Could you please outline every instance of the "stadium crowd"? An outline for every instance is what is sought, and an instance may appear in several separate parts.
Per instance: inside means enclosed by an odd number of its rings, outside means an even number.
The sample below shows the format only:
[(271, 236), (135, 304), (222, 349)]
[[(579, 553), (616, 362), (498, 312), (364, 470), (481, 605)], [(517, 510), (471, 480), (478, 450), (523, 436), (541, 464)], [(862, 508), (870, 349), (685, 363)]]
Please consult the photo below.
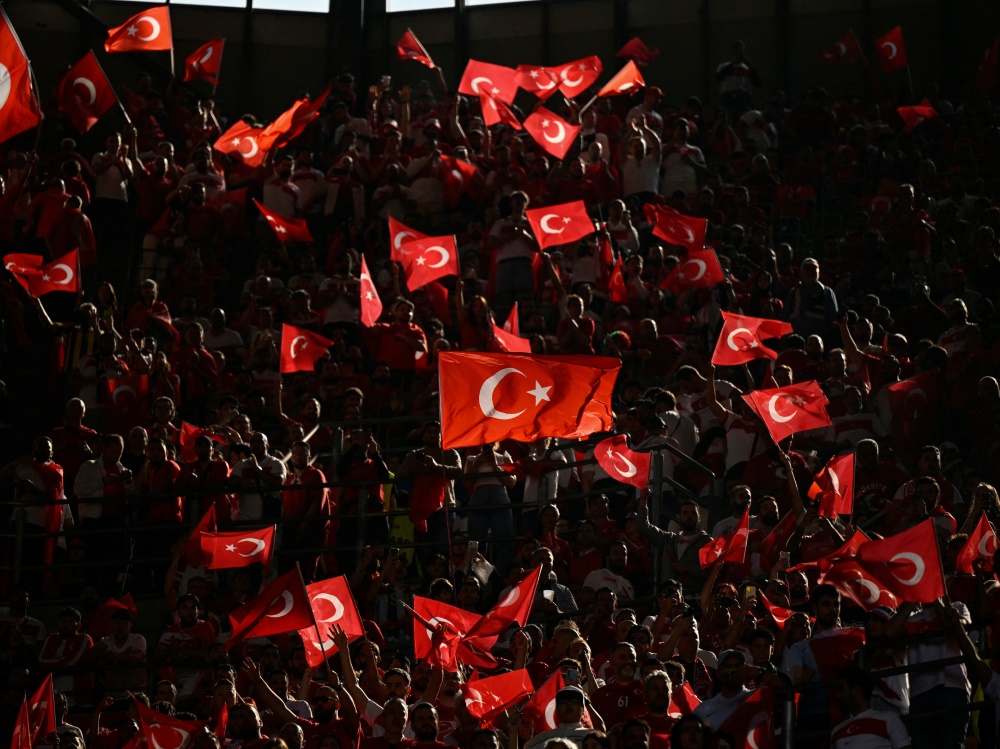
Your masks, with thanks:
[[(305, 131), (255, 167), (212, 146), (238, 119), (176, 81), (161, 91), (143, 74), (122, 91), (129, 123), (93, 149), (80, 148), (65, 117), (50, 111), (38, 147), (3, 154), (0, 248), (53, 261), (78, 248), (82, 291), (34, 297), (3, 270), (6, 402), (53, 398), (66, 407), (59, 424), (14, 423), (32, 447), (0, 470), (10, 517), (7, 570), (19, 555), (20, 581), (5, 580), (7, 607), (0, 610), (0, 734), (13, 735), (23, 700), (51, 673), (56, 730), (38, 732), (33, 745), (66, 749), (139, 747), (142, 736), (155, 749), (543, 748), (548, 749), (750, 747), (799, 746), (946, 747), (994, 745), (1000, 677), (992, 668), (1000, 594), (988, 539), (971, 567), (958, 561), (976, 528), (1000, 522), (996, 485), (1000, 434), (1000, 315), (992, 298), (1000, 280), (1000, 123), (991, 92), (890, 89), (833, 95), (817, 87), (800, 94), (765, 88), (741, 44), (718, 70), (719, 94), (703, 100), (652, 81), (636, 96), (551, 98), (544, 105), (581, 129), (565, 158), (554, 158), (523, 131), (482, 122), (481, 102), (443, 87), (445, 76), (398, 89), (386, 75), (367, 89), (345, 72)], [(442, 449), (436, 366), (441, 351), (503, 351), (496, 329), (512, 312), (533, 354), (608, 355), (622, 360), (614, 397), (615, 429), (656, 463), (646, 489), (619, 482), (594, 459), (600, 436)], [(873, 540), (913, 530), (930, 517), (940, 549), (947, 597), (877, 606), (847, 583), (820, 581), (823, 561), (862, 530)], [(231, 612), (253, 601), (262, 587), (297, 568), (309, 585), (345, 575), (363, 623), (363, 635), (319, 631), (338, 651), (316, 667), (295, 630), (232, 642)], [(495, 634), (487, 665), (459, 654), (451, 668), (421, 650), (415, 596), (480, 616), (508, 602), (536, 569), (539, 582), (528, 619)], [(823, 389), (832, 424), (775, 442), (741, 394), (813, 380)], [(703, 219), (726, 278), (711, 288), (662, 288), (687, 251), (653, 234), (657, 208)], [(392, 252), (391, 220), (428, 235), (455, 235), (461, 271), (412, 290)], [(212, 509), (218, 532), (276, 526), (272, 564), (213, 570), (191, 544)], [(793, 332), (769, 343), (777, 357), (728, 368), (710, 363), (725, 311), (789, 322)], [(582, 241), (540, 250), (524, 210), (582, 200), (597, 230)], [(822, 513), (813, 479), (833, 457), (855, 455), (850, 514)], [(283, 324), (324, 336), (332, 344), (308, 371), (281, 374)], [(489, 715), (476, 708), (476, 684), (525, 669), (533, 688)], [(743, 562), (705, 562), (701, 550), (735, 530), (750, 517)], [(271, 211), (304, 220), (315, 241), (281, 243), (249, 198)], [(14, 384), (20, 356), (56, 359), (52, 381)], [(363, 259), (384, 307), (378, 323), (361, 325)], [(911, 128), (895, 110), (925, 97), (937, 114)], [(167, 617), (158, 631), (133, 632), (133, 624), (160, 608)], [(58, 601), (58, 616), (40, 622), (31, 613), (39, 601)], [(513, 109), (521, 120), (536, 102), (523, 93)], [(549, 705), (521, 709), (555, 683)], [(918, 384), (900, 401), (891, 386), (909, 379)], [(625, 296), (610, 287), (620, 264)], [(452, 159), (474, 166), (464, 178)]]

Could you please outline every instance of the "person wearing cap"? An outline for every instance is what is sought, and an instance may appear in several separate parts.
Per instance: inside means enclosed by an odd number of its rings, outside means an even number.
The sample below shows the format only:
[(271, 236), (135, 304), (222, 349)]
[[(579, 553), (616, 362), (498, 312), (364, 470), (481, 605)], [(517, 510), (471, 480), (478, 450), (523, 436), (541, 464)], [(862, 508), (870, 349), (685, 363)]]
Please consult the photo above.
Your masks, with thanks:
[(585, 705), (585, 693), (577, 686), (568, 686), (558, 691), (556, 695), (556, 706), (555, 715), (557, 723), (557, 728), (537, 734), (525, 744), (524, 749), (542, 749), (551, 739), (561, 739), (569, 741), (579, 749), (582, 749), (583, 739), (593, 728), (584, 727), (581, 722)]
[(784, 317), (792, 326), (794, 332), (804, 337), (812, 335), (825, 336), (830, 330), (838, 311), (838, 302), (834, 291), (820, 282), (820, 267), (818, 261), (810, 256), (802, 261), (799, 272), (799, 281), (787, 294), (784, 301)]
[(664, 119), (656, 110), (663, 98), (663, 90), (656, 86), (650, 86), (645, 89), (641, 103), (634, 106), (628, 111), (626, 118), (626, 127), (634, 121), (639, 120), (644, 116), (649, 127), (662, 137), (664, 130)]
[[(132, 614), (126, 609), (116, 609), (111, 615), (113, 634), (104, 637), (95, 645), (94, 656), (96, 663), (112, 666), (104, 674), (104, 682), (108, 694), (116, 699), (126, 699), (128, 691), (145, 690), (148, 678), (146, 670), (142, 665), (146, 662), (147, 645), (146, 640), (142, 635), (132, 632)], [(126, 669), (120, 667), (126, 663), (137, 667)]]
[(740, 650), (730, 649), (720, 654), (717, 671), (717, 677), (720, 687), (719, 693), (697, 706), (693, 714), (706, 721), (714, 730), (718, 730), (730, 715), (751, 695), (752, 691), (744, 688), (744, 669), (751, 662), (747, 654)]

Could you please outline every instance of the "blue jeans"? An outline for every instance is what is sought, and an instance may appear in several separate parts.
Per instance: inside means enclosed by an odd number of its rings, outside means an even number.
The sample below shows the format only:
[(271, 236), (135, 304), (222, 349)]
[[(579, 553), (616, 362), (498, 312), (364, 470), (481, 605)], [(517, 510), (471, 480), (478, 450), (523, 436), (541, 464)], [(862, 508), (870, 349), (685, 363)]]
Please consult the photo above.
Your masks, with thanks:
[[(482, 486), (475, 490), (469, 502), (469, 511), (468, 523), (470, 539), (480, 542), (480, 553), (492, 562), (500, 575), (505, 575), (506, 566), (512, 558), (514, 546), (513, 540), (514, 532), (513, 513), (506, 489), (501, 486)], [(482, 548), (488, 540), (488, 533), (491, 529), (494, 540), (492, 546), (492, 556), (483, 553)]]
[[(914, 718), (908, 725), (913, 749), (959, 749), (964, 746), (970, 713), (966, 710), (924, 719)], [(939, 686), (911, 698), (909, 715), (916, 716), (922, 713), (949, 708), (958, 708), (969, 704), (970, 698), (963, 689)]]

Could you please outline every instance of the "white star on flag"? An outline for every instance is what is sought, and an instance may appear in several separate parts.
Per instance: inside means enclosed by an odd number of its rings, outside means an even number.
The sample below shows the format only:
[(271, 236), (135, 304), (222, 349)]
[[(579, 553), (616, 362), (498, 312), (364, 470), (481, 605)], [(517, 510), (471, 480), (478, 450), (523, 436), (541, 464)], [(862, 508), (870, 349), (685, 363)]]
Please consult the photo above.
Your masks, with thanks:
[(285, 227), (281, 226), (275, 226), (275, 231), (282, 234), (287, 233), (287, 229)]
[(231, 145), (234, 147), (239, 147), (240, 143), (241, 142), (239, 138), (235, 138), (231, 141)]
[(45, 281), (46, 281), (50, 280), (50, 276), (47, 274), (43, 274), (42, 276), (42, 280)]
[(416, 264), (421, 266), (425, 264), (425, 260), (422, 255), (416, 259)]
[(226, 551), (233, 552), (236, 550), (235, 545), (230, 544), (226, 546)]
[(536, 379), (534, 390), (526, 391), (535, 398), (535, 405), (537, 406), (542, 400), (546, 401), (550, 401), (550, 398), (548, 394), (552, 386), (542, 387)]
[(138, 33), (138, 29), (134, 24), (127, 29), (129, 36), (134, 36)]
[(543, 128), (546, 128), (550, 125), (550, 121), (547, 119), (543, 119), (541, 124)]

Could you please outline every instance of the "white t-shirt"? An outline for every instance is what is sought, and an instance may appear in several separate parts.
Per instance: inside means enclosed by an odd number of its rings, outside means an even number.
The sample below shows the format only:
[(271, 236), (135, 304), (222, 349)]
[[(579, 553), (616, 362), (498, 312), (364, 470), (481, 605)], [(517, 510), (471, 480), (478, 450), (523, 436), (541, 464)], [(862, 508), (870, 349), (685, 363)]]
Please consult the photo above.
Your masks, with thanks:
[(596, 591), (606, 587), (614, 590), (619, 600), (624, 598), (631, 599), (635, 599), (634, 589), (630, 581), (606, 568), (602, 568), (593, 571), (588, 574), (583, 583), (582, 587)]
[[(910, 689), (911, 699), (936, 687), (963, 689), (967, 695), (971, 692), (965, 663), (930, 669), (915, 669), (910, 674)], [(907, 662), (912, 665), (961, 656), (961, 650), (951, 638), (943, 637), (917, 642), (907, 648)], [(926, 608), (910, 616), (907, 623), (908, 629), (929, 630), (940, 629), (940, 623), (936, 618), (933, 609)], [(951, 605), (959, 614), (960, 619), (965, 626), (971, 623), (971, 615), (965, 604), (954, 600)]]
[(753, 692), (745, 689), (731, 697), (726, 697), (720, 693), (709, 699), (704, 701), (696, 707), (693, 714), (705, 720), (713, 730), (718, 730), (725, 721)]
[(911, 739), (900, 718), (894, 713), (868, 709), (836, 725), (831, 734), (832, 749), (900, 749), (911, 745)]
[(621, 165), (623, 180), (623, 197), (646, 192), (655, 193), (659, 192), (660, 174), (660, 161), (646, 154), (640, 163), (630, 154)]
[[(241, 494), (238, 520), (260, 520), (263, 515), (263, 495), (255, 492), (249, 492)], [(266, 472), (279, 477), (283, 483), (287, 473), (286, 465), (280, 460), (270, 455), (266, 455), (263, 459), (258, 461), (261, 468)], [(236, 478), (242, 478), (254, 464), (251, 459), (245, 459), (235, 465), (231, 475)]]

